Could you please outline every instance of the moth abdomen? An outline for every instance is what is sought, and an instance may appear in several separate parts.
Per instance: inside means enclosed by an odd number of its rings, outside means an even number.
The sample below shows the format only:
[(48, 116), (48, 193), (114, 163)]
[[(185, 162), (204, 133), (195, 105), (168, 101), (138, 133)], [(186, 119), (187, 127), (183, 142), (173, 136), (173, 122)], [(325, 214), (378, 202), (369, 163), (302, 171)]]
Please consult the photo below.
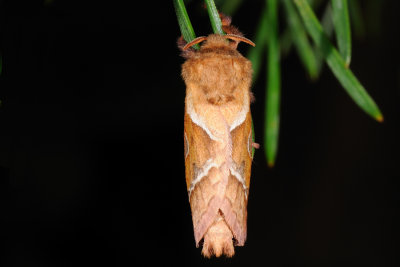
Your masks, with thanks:
[(217, 258), (223, 254), (231, 258), (234, 254), (233, 240), (234, 241), (233, 235), (231, 231), (223, 218), (223, 214), (220, 210), (213, 225), (209, 229), (205, 235), (204, 238), (202, 253), (205, 257), (209, 258), (214, 254)]

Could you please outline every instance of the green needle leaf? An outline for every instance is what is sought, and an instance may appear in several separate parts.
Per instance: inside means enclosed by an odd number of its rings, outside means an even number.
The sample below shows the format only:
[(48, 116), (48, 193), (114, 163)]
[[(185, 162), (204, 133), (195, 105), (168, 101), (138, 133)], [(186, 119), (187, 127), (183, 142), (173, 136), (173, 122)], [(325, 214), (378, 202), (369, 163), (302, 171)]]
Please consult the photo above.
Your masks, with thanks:
[(235, 13), (242, 3), (244, 1), (240, 0), (226, 0), (228, 1), (224, 1), (221, 9), (223, 13), (231, 16)]
[(293, 4), (292, 0), (284, 0), (283, 2), (287, 14), (287, 18), (290, 29), (291, 35), (300, 58), (308, 73), (312, 79), (316, 78), (318, 74), (316, 57), (315, 56), (312, 48), (307, 38), (307, 34), (302, 24), (301, 19), (296, 11), (295, 7)]
[(265, 49), (266, 43), (268, 39), (268, 24), (269, 20), (268, 15), (267, 8), (265, 7), (262, 13), (261, 18), (257, 27), (257, 28), (254, 41), (256, 45), (256, 47), (250, 49), (249, 54), (248, 52), (247, 58), (252, 62), (253, 74), (253, 82), (255, 82), (258, 76), (261, 66), (263, 59), (262, 55)]
[(332, 4), (333, 18), (335, 29), (336, 35), (339, 51), (345, 61), (347, 68), (350, 64), (351, 58), (351, 33), (349, 16), (347, 0), (331, 0)]
[[(333, 30), (332, 10), (331, 5), (326, 5), (326, 7), (321, 19), (321, 23), (323, 30), (328, 38), (329, 39), (330, 39), (333, 33), (334, 29)], [(318, 47), (314, 47), (314, 51), (316, 55), (317, 63), (317, 68), (318, 76), (319, 76), (322, 70), (324, 59), (324, 58), (321, 52)]]
[(361, 8), (358, 0), (352, 0), (348, 2), (349, 6), (349, 10), (351, 22), (354, 31), (354, 35), (358, 38), (364, 38), (365, 36), (365, 25), (361, 10)]
[(205, 0), (205, 1), (207, 8), (207, 9), (211, 23), (212, 28), (214, 33), (217, 34), (221, 34), (221, 35), (225, 34), (222, 29), (222, 26), (221, 19), (220, 19), (218, 11), (213, 0)]
[(267, 90), (266, 95), (265, 120), (264, 140), (266, 145), (265, 149), (267, 161), (270, 167), (274, 166), (277, 153), (278, 145), (279, 130), (280, 116), (279, 112), (280, 108), (280, 66), (278, 32), (278, 0), (266, 0), (269, 20), (268, 27), (269, 28), (268, 32), (269, 36), (268, 41), (268, 56), (267, 60), (268, 64), (267, 75)]
[(307, 30), (316, 45), (320, 50), (328, 65), (341, 84), (350, 96), (361, 109), (378, 121), (383, 121), (383, 117), (379, 109), (372, 98), (369, 95), (350, 69), (346, 68), (345, 62), (339, 53), (331, 43), (323, 31), (322, 27), (311, 8), (308, 4), (306, 0), (294, 0), (297, 7), (303, 20)]
[[(179, 25), (181, 33), (183, 37), (186, 42), (189, 42), (196, 38), (196, 36), (191, 23), (185, 7), (184, 2), (183, 0), (174, 0), (173, 2)], [(197, 49), (199, 49), (199, 45), (195, 44), (197, 45), (191, 46)]]

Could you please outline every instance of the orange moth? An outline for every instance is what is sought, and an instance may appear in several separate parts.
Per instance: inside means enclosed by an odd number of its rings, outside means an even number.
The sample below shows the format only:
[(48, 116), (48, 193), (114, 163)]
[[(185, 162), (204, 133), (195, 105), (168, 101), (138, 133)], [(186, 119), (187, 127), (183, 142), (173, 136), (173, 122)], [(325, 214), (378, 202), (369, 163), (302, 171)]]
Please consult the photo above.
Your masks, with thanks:
[[(184, 152), (187, 188), (192, 214), (196, 246), (203, 244), (202, 254), (206, 257), (226, 255), (231, 258), (234, 254), (234, 245), (243, 247), (247, 234), (247, 210), (253, 147), (259, 146), (253, 142), (252, 123), (250, 108), (252, 96), (250, 89), (252, 72), (251, 62), (241, 55), (236, 49), (239, 42), (245, 42), (254, 46), (254, 43), (244, 37), (237, 29), (230, 25), (230, 18), (222, 16), (223, 30), (228, 34), (224, 35), (212, 34), (206, 37), (198, 37), (188, 44), (180, 37), (178, 44), (186, 61), (182, 67), (182, 75), (186, 85), (186, 90), (184, 124)], [(200, 50), (195, 50), (192, 45), (202, 43)]]

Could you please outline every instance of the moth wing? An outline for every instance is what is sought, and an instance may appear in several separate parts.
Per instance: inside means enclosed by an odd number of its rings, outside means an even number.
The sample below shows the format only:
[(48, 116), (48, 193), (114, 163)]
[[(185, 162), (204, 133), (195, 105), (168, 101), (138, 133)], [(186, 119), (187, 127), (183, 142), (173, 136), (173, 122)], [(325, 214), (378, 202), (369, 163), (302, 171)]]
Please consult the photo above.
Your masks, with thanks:
[(250, 112), (248, 112), (245, 121), (231, 132), (232, 142), (232, 165), (230, 168), (230, 174), (226, 190), (224, 203), (221, 210), (224, 213), (225, 219), (232, 230), (238, 246), (243, 246), (247, 235), (247, 204), (250, 180), (252, 157), (252, 125)]
[(232, 146), (236, 149), (233, 149), (232, 156), (233, 161), (237, 167), (240, 171), (244, 180), (245, 187), (249, 190), (250, 183), (251, 167), (253, 156), (253, 134), (251, 113), (248, 111), (245, 121), (231, 132), (232, 138)]
[(212, 153), (213, 141), (203, 128), (194, 123), (188, 114), (185, 112), (184, 124), (185, 169), (187, 187), (191, 207), (195, 238), (197, 247), (209, 227), (214, 221), (214, 219), (218, 211), (218, 205), (212, 201), (213, 197), (216, 195), (217, 187), (209, 177), (214, 173), (218, 171), (216, 166), (212, 163)]

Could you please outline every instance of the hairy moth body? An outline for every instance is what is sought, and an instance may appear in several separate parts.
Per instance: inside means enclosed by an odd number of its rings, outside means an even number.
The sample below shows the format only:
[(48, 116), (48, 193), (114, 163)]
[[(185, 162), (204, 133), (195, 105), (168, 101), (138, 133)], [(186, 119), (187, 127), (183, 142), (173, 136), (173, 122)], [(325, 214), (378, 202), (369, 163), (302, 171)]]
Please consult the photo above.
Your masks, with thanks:
[(245, 242), (247, 233), (247, 206), (249, 190), (253, 145), (250, 108), (251, 94), (250, 90), (252, 70), (250, 61), (241, 55), (236, 49), (238, 41), (248, 40), (238, 35), (230, 36), (213, 34), (192, 43), (204, 41), (199, 51), (186, 49), (189, 45), (184, 46), (184, 55), (187, 59), (181, 68), (186, 87), (184, 126), (184, 136), (186, 179), (192, 215), (196, 247), (203, 241), (203, 255), (207, 257), (214, 255), (218, 257), (224, 254), (229, 257), (234, 256), (234, 245), (243, 246)]

